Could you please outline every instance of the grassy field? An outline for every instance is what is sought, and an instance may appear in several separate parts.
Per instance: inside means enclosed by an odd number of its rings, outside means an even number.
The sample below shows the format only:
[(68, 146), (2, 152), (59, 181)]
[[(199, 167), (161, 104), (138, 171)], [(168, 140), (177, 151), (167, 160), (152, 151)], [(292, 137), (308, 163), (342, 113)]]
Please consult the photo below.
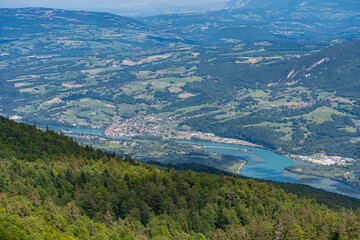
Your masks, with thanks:
[(308, 114), (303, 115), (304, 118), (308, 120), (314, 121), (317, 123), (321, 123), (325, 121), (330, 121), (332, 120), (331, 115), (334, 114), (340, 115), (342, 114), (338, 111), (334, 109), (327, 107), (320, 107), (322, 108), (318, 108), (314, 111)]

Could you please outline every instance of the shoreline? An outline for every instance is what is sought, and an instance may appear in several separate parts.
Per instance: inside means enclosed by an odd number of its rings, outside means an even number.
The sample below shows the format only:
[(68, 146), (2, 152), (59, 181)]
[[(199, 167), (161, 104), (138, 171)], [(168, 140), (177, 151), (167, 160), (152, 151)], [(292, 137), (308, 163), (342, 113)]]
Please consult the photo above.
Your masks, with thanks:
[[(229, 147), (213, 146), (201, 146), (198, 148), (210, 148), (225, 149), (236, 150), (240, 150), (245, 152), (249, 151), (248, 153), (252, 152), (252, 150), (245, 149), (241, 148)], [(220, 142), (213, 142), (216, 143), (222, 143)], [(238, 145), (241, 146), (245, 146), (243, 145)]]
[(237, 174), (241, 174), (241, 171), (243, 167), (244, 167), (247, 162), (245, 161), (243, 162), (241, 162), (239, 166), (235, 172)]
[(170, 139), (174, 140), (187, 141), (200, 141), (212, 143), (228, 144), (233, 145), (244, 146), (251, 147), (264, 148), (263, 146), (248, 142), (244, 140), (234, 139), (230, 139), (226, 138), (216, 137), (218, 139), (200, 138), (196, 138), (190, 139), (174, 137), (170, 137)]
[[(321, 186), (328, 186), (332, 188), (333, 189), (338, 189), (334, 186), (323, 184), (317, 184), (312, 182), (312, 180), (318, 181), (322, 181), (323, 179), (328, 180), (345, 185), (345, 192), (343, 189), (342, 193), (335, 192), (335, 193), (355, 198), (360, 199), (360, 189), (358, 189), (341, 180), (332, 178), (328, 178), (321, 176), (312, 175), (304, 174), (299, 172), (295, 172), (285, 169), (284, 172), (286, 174), (287, 178), (300, 184), (306, 185), (321, 189), (328, 191)], [(291, 177), (288, 175), (298, 175), (298, 177)], [(354, 193), (350, 193), (347, 191), (350, 191)], [(306, 178), (310, 178), (307, 181)], [(329, 191), (332, 192), (334, 191)]]

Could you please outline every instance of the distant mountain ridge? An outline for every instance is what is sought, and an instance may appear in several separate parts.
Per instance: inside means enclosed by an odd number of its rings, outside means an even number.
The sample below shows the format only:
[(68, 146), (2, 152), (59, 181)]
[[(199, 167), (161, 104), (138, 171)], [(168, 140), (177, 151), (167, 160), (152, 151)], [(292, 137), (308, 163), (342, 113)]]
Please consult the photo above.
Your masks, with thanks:
[(58, 9), (42, 8), (21, 8), (17, 9), (9, 8), (0, 9), (0, 26), (15, 26), (22, 24), (29, 26), (33, 24), (73, 24), (77, 25), (81, 24), (86, 25), (96, 25), (104, 27), (136, 28), (137, 29), (146, 29), (146, 26), (141, 22), (134, 19), (119, 16), (114, 14), (106, 13), (94, 12), (74, 11), (70, 11)]
[(258, 8), (267, 9), (282, 9), (289, 8), (287, 9), (304, 8), (321, 7), (341, 9), (354, 10), (359, 9), (360, 3), (359, 1), (349, 0), (264, 0), (266, 1), (258, 0), (230, 0), (226, 6), (226, 9), (260, 9)]
[(250, 1), (251, 0), (231, 0), (231, 2), (230, 0), (226, 6), (226, 9), (233, 9), (242, 8), (246, 6)]
[(226, 4), (226, 1), (223, 2), (208, 2), (204, 4), (188, 5), (182, 5), (182, 6), (163, 3), (144, 5), (129, 8), (119, 9), (104, 9), (104, 11), (121, 15), (121, 16), (138, 17), (152, 16), (169, 14), (188, 13), (199, 12), (223, 10)]
[(56, 41), (60, 38), (69, 40), (69, 36), (73, 40), (87, 42), (92, 41), (109, 42), (111, 47), (120, 47), (123, 49), (152, 48), (156, 45), (167, 45), (171, 42), (178, 42), (184, 41), (173, 34), (165, 34), (154, 27), (150, 26), (142, 21), (137, 19), (125, 17), (110, 13), (101, 12), (72, 11), (68, 10), (47, 8), (0, 8), (0, 37), (8, 39), (4, 41), (11, 41), (27, 34), (47, 34), (47, 38)]
[[(183, 33), (185, 38), (193, 38), (199, 41), (209, 41), (209, 35), (214, 34), (219, 35), (218, 39), (225, 41), (228, 39), (243, 40), (237, 36), (222, 35), (224, 29), (242, 26), (251, 26), (263, 30), (265, 36), (259, 35), (254, 39), (259, 39), (268, 40), (269, 38), (267, 33), (270, 32), (274, 35), (269, 39), (276, 39), (283, 38), (293, 40), (309, 40), (316, 41), (320, 40), (339, 39), (354, 40), (360, 38), (360, 17), (360, 2), (348, 0), (343, 1), (335, 0), (305, 1), (299, 0), (291, 1), (269, 0), (265, 1), (257, 0), (232, 0), (226, 5), (226, 10), (201, 13), (164, 15), (145, 18), (144, 21), (150, 25), (155, 26), (166, 31), (176, 29), (177, 33)], [(250, 39), (246, 37), (245, 41)]]
[[(109, 13), (76, 11), (71, 11), (56, 9), (42, 8), (0, 9), (0, 25), (2, 29), (0, 36), (9, 37), (19, 34), (37, 32), (53, 32), (59, 30), (54, 25), (59, 25), (63, 28), (80, 25), (95, 26), (105, 28), (115, 28), (119, 30), (138, 31), (142, 33), (134, 36), (157, 35), (156, 39), (161, 42), (165, 39), (174, 42), (188, 41), (195, 43), (221, 42), (231, 40), (275, 40), (279, 39), (306, 40), (342, 39), (353, 40), (360, 37), (360, 27), (359, 13), (355, 11), (360, 8), (360, 3), (350, 0), (340, 3), (335, 1), (303, 2), (296, 0), (297, 5), (289, 1), (284, 3), (276, 0), (269, 1), (264, 4), (257, 0), (229, 1), (228, 10), (179, 14), (173, 14), (135, 19)], [(279, 5), (285, 7), (280, 9)], [(154, 40), (153, 37), (147, 40)]]

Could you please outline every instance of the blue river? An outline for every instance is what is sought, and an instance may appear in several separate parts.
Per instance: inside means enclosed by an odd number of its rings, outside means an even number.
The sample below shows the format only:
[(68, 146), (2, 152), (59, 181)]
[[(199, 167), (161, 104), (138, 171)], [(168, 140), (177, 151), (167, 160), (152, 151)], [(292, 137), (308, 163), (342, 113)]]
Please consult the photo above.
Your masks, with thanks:
[(241, 174), (248, 177), (258, 178), (267, 180), (271, 180), (290, 183), (299, 183), (326, 190), (332, 192), (342, 194), (360, 199), (360, 191), (340, 182), (324, 178), (319, 177), (296, 174), (284, 171), (286, 167), (296, 164), (306, 164), (306, 163), (293, 160), (289, 158), (280, 155), (274, 152), (261, 148), (219, 143), (188, 141), (177, 141), (180, 143), (184, 143), (196, 145), (202, 145), (204, 146), (203, 150), (220, 154), (235, 156), (246, 160), (247, 164), (241, 169)]
[[(340, 182), (324, 178), (312, 176), (308, 176), (286, 172), (283, 170), (287, 167), (297, 164), (306, 164), (280, 155), (274, 152), (260, 148), (229, 144), (207, 142), (191, 141), (178, 141), (176, 142), (194, 145), (202, 145), (204, 151), (233, 156), (244, 159), (248, 162), (241, 170), (241, 174), (248, 177), (292, 183), (298, 183), (308, 185), (316, 188), (320, 188), (328, 191), (345, 195), (357, 198), (360, 198), (360, 191)], [(65, 130), (80, 133), (104, 136), (102, 130), (94, 129), (88, 129), (71, 127), (67, 127), (48, 125), (49, 129), (57, 131)], [(132, 139), (130, 138), (121, 138), (124, 139)]]

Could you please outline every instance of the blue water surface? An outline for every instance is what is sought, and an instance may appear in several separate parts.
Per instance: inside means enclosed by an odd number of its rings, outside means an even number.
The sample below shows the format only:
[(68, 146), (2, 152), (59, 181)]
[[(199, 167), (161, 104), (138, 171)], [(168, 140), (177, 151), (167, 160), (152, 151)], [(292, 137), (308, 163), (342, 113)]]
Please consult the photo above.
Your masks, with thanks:
[(288, 183), (298, 183), (308, 185), (316, 188), (320, 188), (332, 192), (342, 194), (353, 197), (360, 198), (360, 191), (343, 183), (329, 179), (319, 177), (296, 174), (284, 171), (286, 168), (295, 164), (306, 164), (280, 155), (274, 152), (261, 148), (219, 143), (190, 141), (177, 141), (180, 143), (184, 143), (196, 145), (202, 145), (204, 146), (203, 150), (220, 154), (229, 155), (245, 159), (248, 163), (241, 169), (241, 174), (248, 177), (258, 178), (267, 180), (271, 180)]

